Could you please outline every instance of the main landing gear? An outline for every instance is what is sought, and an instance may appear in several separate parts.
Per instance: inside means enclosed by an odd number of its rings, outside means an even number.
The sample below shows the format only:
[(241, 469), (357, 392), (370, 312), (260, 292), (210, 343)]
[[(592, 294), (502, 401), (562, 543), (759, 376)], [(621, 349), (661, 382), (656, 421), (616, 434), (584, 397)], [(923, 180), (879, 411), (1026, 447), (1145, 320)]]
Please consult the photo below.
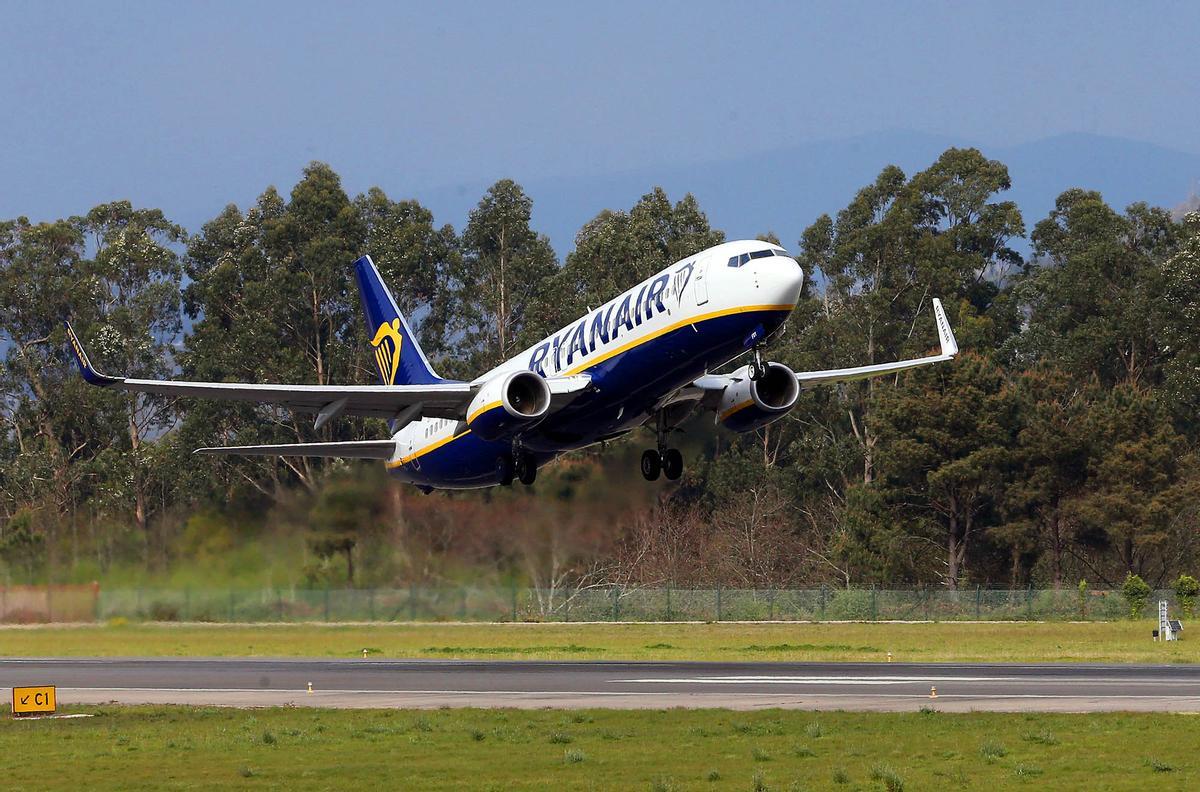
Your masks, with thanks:
[(682, 475), (684, 463), (681, 452), (674, 448), (668, 448), (661, 451), (654, 449), (647, 449), (643, 454), (641, 460), (641, 471), (644, 478), (649, 481), (656, 481), (661, 473), (669, 480), (678, 480)]
[(500, 484), (504, 486), (510, 486), (515, 478), (525, 485), (531, 485), (535, 482), (537, 473), (537, 460), (529, 451), (516, 450), (511, 454), (502, 455), (496, 459), (496, 475)]
[(684, 464), (682, 454), (678, 449), (666, 447), (662, 416), (661, 411), (657, 417), (657, 449), (648, 449), (642, 454), (640, 467), (643, 477), (648, 481), (656, 481), (661, 473), (669, 480), (678, 480), (682, 475)]

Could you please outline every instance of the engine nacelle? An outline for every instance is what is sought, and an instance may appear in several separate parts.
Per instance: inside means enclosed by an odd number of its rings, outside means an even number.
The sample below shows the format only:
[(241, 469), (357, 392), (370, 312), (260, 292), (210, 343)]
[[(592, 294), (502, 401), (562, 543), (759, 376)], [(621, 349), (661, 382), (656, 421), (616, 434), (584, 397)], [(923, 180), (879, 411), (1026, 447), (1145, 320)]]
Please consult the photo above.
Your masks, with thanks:
[(731, 374), (739, 380), (725, 389), (717, 413), (718, 421), (734, 432), (745, 432), (754, 430), (780, 419), (790, 411), (798, 399), (800, 388), (794, 372), (783, 364), (772, 362), (766, 364), (766, 373), (759, 380), (751, 380), (749, 376), (749, 365)]
[(544, 417), (549, 409), (551, 397), (549, 386), (543, 377), (531, 371), (517, 371), (495, 377), (483, 385), (470, 404), (467, 411), (467, 422), (472, 432), (485, 440), (495, 440), (529, 427)]

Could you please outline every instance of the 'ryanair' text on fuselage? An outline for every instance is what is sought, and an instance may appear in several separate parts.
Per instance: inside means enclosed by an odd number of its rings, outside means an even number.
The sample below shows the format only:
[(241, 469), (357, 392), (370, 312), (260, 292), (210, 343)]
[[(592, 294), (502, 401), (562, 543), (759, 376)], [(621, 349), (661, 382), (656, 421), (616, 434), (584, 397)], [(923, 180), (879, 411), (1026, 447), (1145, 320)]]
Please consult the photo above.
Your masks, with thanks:
[[(572, 366), (576, 361), (616, 343), (623, 333), (629, 333), (655, 315), (667, 312), (665, 301), (672, 275), (664, 273), (638, 286), (590, 313), (573, 326), (567, 328), (535, 348), (531, 355), (528, 368), (543, 376), (556, 374)], [(690, 260), (674, 271), (675, 287), (673, 291), (679, 301), (690, 279), (696, 262)]]

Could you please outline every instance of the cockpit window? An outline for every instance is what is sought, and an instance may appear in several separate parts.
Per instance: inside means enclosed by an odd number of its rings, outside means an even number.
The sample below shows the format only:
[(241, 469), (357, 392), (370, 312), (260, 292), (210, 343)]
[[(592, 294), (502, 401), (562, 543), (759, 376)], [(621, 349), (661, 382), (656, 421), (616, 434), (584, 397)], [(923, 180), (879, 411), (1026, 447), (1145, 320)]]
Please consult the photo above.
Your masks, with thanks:
[(743, 266), (750, 260), (775, 256), (791, 258), (790, 254), (781, 249), (764, 249), (734, 256), (729, 258), (727, 266), (734, 268)]

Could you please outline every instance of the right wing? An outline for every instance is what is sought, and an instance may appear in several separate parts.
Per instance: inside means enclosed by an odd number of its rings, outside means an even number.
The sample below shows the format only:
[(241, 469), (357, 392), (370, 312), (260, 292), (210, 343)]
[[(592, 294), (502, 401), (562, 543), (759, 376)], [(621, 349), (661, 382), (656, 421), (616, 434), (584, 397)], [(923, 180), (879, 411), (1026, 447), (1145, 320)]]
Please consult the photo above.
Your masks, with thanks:
[[(940, 300), (935, 297), (932, 301), (940, 345), (939, 353), (918, 358), (847, 368), (794, 372), (798, 385), (802, 389), (808, 386), (858, 380), (885, 375), (951, 360), (958, 354), (959, 349)], [(692, 400), (698, 401), (704, 409), (716, 409), (727, 389), (749, 379), (750, 366), (744, 366), (729, 374), (710, 374), (702, 376), (673, 396), (670, 403)]]
[(958, 353), (958, 346), (945, 314), (941, 301), (934, 297), (932, 301), (940, 344), (940, 354), (893, 362), (848, 368), (798, 372), (796, 376), (800, 386), (850, 381), (885, 375), (953, 359)]
[(197, 448), (193, 453), (211, 455), (274, 456), (294, 456), (373, 459), (390, 460), (394, 454), (396, 446), (395, 440), (378, 440), (316, 443), (212, 447)]

